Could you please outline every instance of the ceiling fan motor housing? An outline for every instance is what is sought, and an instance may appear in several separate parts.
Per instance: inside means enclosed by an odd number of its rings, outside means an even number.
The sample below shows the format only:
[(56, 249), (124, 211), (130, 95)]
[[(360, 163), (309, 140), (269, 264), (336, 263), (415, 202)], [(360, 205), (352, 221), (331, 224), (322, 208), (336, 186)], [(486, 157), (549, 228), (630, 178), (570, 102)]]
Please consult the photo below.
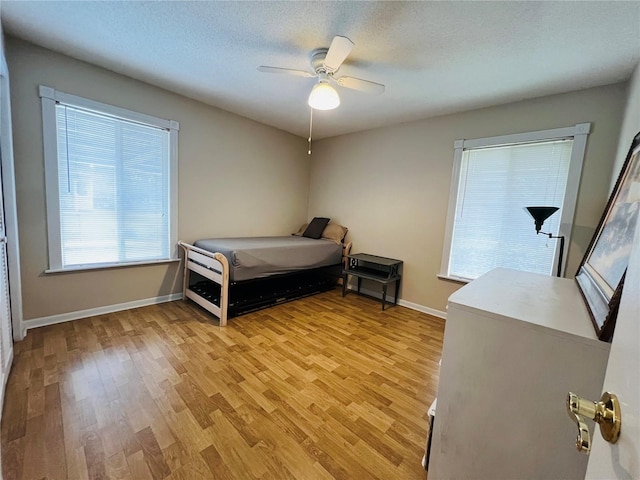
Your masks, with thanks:
[(328, 71), (324, 63), (328, 50), (327, 48), (318, 48), (313, 51), (310, 56), (310, 60), (312, 68), (316, 74), (325, 73), (333, 73), (338, 70), (333, 71)]

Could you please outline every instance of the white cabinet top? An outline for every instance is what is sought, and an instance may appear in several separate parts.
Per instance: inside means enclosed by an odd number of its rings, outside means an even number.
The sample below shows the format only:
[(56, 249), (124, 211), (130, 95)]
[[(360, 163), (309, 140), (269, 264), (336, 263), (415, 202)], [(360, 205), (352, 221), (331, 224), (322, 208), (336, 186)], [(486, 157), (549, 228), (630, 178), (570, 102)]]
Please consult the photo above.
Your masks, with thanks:
[(468, 284), (449, 297), (449, 309), (456, 307), (486, 316), (500, 317), (506, 321), (521, 321), (523, 327), (538, 329), (550, 334), (571, 337), (575, 340), (601, 344), (603, 349), (609, 349), (609, 344), (598, 340), (584, 300), (574, 279), (569, 279), (502, 268), (496, 268)]

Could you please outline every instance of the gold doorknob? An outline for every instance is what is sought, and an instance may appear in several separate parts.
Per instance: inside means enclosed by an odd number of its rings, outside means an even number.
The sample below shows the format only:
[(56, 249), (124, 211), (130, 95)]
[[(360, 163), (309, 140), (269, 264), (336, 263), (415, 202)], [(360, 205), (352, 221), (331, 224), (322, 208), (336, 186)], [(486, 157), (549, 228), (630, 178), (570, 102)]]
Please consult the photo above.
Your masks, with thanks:
[(566, 403), (567, 411), (570, 417), (576, 424), (578, 428), (578, 434), (576, 440), (576, 445), (578, 450), (588, 455), (591, 448), (591, 441), (588, 427), (584, 421), (585, 418), (593, 420), (600, 425), (600, 430), (604, 439), (610, 443), (616, 443), (620, 434), (621, 426), (621, 415), (619, 402), (615, 394), (604, 392), (599, 402), (595, 402), (583, 399), (569, 391), (567, 395)]

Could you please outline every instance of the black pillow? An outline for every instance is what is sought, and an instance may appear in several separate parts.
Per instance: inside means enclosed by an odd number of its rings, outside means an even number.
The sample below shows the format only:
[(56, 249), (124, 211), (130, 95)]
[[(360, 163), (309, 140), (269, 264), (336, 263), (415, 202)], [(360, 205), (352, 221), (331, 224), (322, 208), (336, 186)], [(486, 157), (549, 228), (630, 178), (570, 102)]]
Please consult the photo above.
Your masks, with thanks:
[(330, 220), (329, 218), (319, 217), (314, 217), (304, 232), (302, 236), (315, 239), (320, 239), (323, 231), (326, 226)]

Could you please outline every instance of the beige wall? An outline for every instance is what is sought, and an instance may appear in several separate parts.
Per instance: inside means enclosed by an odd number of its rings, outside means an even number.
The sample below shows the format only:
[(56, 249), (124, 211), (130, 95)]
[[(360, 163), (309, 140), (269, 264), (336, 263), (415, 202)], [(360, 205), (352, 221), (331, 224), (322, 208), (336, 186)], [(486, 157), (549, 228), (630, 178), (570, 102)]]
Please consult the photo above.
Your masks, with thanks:
[(628, 94), (624, 118), (621, 126), (616, 160), (613, 168), (610, 188), (613, 189), (620, 173), (624, 162), (628, 153), (629, 148), (636, 134), (640, 133), (640, 62), (636, 67), (628, 84)]
[(437, 310), (444, 310), (448, 296), (461, 285), (436, 278), (440, 264), (455, 139), (483, 137), (592, 122), (569, 256), (567, 273), (575, 272), (596, 225), (609, 192), (609, 180), (620, 168), (613, 163), (619, 135), (625, 154), (622, 137), (638, 130), (638, 68), (630, 84), (623, 135), (619, 128), (627, 97), (626, 85), (614, 85), (404, 124), (315, 142), (311, 165), (306, 154), (305, 140), (218, 109), (9, 37), (5, 43), (12, 84), (13, 122), (25, 320), (160, 296), (180, 291), (180, 276), (177, 264), (125, 268), (91, 272), (45, 275), (47, 261), (41, 117), (37, 86), (42, 83), (62, 91), (180, 122), (179, 155), (179, 238), (188, 241), (208, 236), (288, 234), (313, 215), (324, 215), (349, 227), (355, 250), (400, 258), (405, 261), (402, 299)]
[(188, 241), (210, 236), (230, 236), (284, 234), (294, 231), (306, 220), (310, 166), (304, 139), (289, 134), (149, 85), (9, 37), (5, 46), (10, 73), (23, 295), (25, 320), (167, 295), (181, 290), (180, 273), (177, 264), (122, 268), (78, 273), (44, 274), (47, 265), (47, 254), (41, 109), (37, 85), (43, 84), (65, 92), (147, 114), (180, 122), (179, 143), (179, 238)]
[(457, 139), (469, 139), (569, 126), (592, 121), (592, 132), (589, 136), (567, 266), (568, 276), (575, 273), (601, 214), (609, 191), (609, 181), (614, 160), (625, 100), (625, 83), (530, 100), (501, 106), (434, 118), (322, 140), (315, 143), (310, 185), (309, 216), (325, 215), (349, 227), (354, 252), (366, 252), (404, 260), (403, 286), (400, 296), (403, 300), (444, 312), (448, 296), (462, 285), (437, 278), (440, 267), (453, 161), (453, 142)]

